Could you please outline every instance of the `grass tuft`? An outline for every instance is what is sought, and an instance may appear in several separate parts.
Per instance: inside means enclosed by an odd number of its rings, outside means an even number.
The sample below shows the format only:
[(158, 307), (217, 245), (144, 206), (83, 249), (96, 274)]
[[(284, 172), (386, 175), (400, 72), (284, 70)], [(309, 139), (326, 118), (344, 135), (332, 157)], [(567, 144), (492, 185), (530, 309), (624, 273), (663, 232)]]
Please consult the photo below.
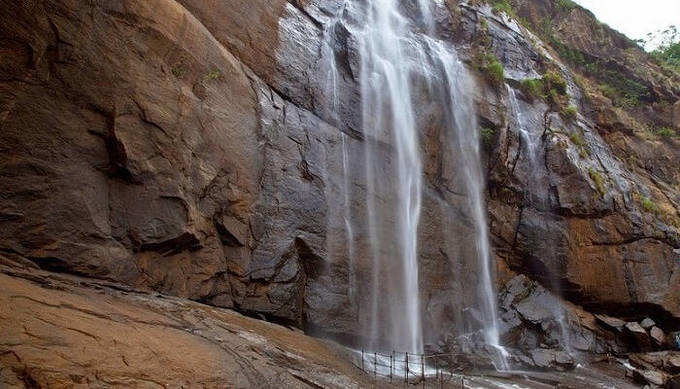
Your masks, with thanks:
[(187, 70), (186, 69), (182, 64), (177, 64), (179, 65), (174, 66), (171, 71), (174, 76), (178, 78), (182, 78), (185, 74)]
[(203, 79), (207, 81), (208, 80), (216, 80), (220, 78), (221, 78), (222, 74), (221, 73), (218, 69), (213, 69), (205, 75), (204, 75)]
[(648, 197), (642, 197), (641, 202), (643, 208), (648, 212), (653, 213), (657, 213), (658, 211), (658, 207), (653, 201), (653, 200)]
[(522, 81), (520, 87), (521, 90), (527, 98), (531, 101), (535, 99), (544, 97), (544, 85), (542, 79), (536, 78), (538, 79), (527, 79)]
[(483, 73), (486, 79), (496, 87), (500, 87), (505, 79), (505, 74), (503, 66), (497, 59), (494, 54), (486, 52), (482, 54), (478, 60), (478, 66), (479, 70)]
[(484, 127), (480, 129), (480, 135), (483, 146), (488, 150), (492, 148), (494, 146), (495, 138), (495, 130), (491, 128)]
[(672, 129), (668, 127), (662, 127), (655, 130), (654, 133), (655, 134), (662, 137), (666, 137), (670, 138), (675, 137), (678, 135), (675, 130)]
[(595, 184), (597, 191), (601, 194), (599, 195), (604, 196), (606, 193), (605, 180), (601, 174), (597, 171), (591, 168), (588, 168), (588, 172), (591, 179), (592, 179)]
[(562, 117), (570, 121), (571, 121), (575, 120), (578, 114), (578, 111), (576, 107), (572, 105), (573, 106), (564, 107), (561, 111), (560, 113)]

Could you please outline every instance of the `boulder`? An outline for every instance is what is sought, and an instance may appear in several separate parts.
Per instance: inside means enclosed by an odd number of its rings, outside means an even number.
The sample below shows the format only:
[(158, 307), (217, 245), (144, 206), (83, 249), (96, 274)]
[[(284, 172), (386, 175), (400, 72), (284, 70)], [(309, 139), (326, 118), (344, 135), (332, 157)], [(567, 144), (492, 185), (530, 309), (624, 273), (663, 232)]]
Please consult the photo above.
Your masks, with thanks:
[(635, 322), (628, 322), (624, 327), (626, 336), (627, 335), (630, 337), (640, 349), (644, 349), (649, 348), (650, 344), (650, 339), (648, 333), (641, 327), (639, 323)]
[(646, 330), (650, 330), (656, 323), (650, 318), (645, 318), (644, 320), (640, 322), (640, 326)]
[(556, 353), (555, 358), (555, 363), (558, 365), (563, 368), (567, 368), (569, 369), (574, 367), (575, 365), (575, 361), (574, 359), (568, 352), (564, 351), (560, 351)]
[(596, 314), (595, 317), (598, 323), (599, 323), (608, 329), (614, 330), (617, 332), (621, 332), (626, 324), (626, 322), (620, 319), (605, 315), (601, 314)]
[(650, 331), (650, 336), (653, 341), (655, 346), (660, 347), (664, 345), (665, 343), (666, 338), (664, 332), (659, 328), (655, 326), (653, 326)]
[(541, 368), (548, 368), (552, 366), (556, 360), (556, 356), (557, 352), (553, 350), (549, 349), (536, 349), (531, 352), (531, 356), (534, 363), (536, 367)]
[(665, 367), (668, 372), (674, 374), (680, 374), (680, 355), (673, 355), (668, 358), (665, 364)]
[(666, 381), (666, 377), (663, 373), (656, 370), (645, 370), (640, 372), (639, 371), (640, 376), (647, 382), (651, 384), (659, 386), (663, 386)]

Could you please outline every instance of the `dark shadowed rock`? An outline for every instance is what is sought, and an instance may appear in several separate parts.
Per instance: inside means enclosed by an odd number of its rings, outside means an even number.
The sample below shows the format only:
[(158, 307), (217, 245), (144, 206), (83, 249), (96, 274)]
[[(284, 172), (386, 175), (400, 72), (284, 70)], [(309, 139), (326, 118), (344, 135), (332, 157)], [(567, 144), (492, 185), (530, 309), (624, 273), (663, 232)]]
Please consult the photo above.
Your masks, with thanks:
[(667, 337), (667, 341), (672, 350), (680, 350), (680, 332), (671, 332)]
[(673, 374), (680, 374), (680, 355), (675, 354), (670, 357), (669, 357), (667, 362), (666, 365), (668, 371)]
[(667, 380), (665, 388), (668, 389), (680, 389), (680, 376), (674, 376)]
[(527, 358), (533, 361), (534, 357), (532, 350), (542, 348), (542, 352), (535, 356), (542, 360), (547, 349), (554, 355), (553, 367), (563, 369), (573, 367), (572, 356), (564, 350), (599, 353), (618, 352), (622, 349), (617, 340), (615, 329), (603, 329), (598, 323), (596, 317), (579, 307), (568, 303), (555, 296), (543, 287), (523, 276), (517, 276), (508, 282), (505, 289), (500, 292), (500, 303), (503, 343), (520, 354), (515, 356), (524, 364)]
[(624, 327), (625, 333), (634, 340), (637, 346), (644, 349), (650, 347), (650, 339), (648, 333), (636, 322), (628, 322)]

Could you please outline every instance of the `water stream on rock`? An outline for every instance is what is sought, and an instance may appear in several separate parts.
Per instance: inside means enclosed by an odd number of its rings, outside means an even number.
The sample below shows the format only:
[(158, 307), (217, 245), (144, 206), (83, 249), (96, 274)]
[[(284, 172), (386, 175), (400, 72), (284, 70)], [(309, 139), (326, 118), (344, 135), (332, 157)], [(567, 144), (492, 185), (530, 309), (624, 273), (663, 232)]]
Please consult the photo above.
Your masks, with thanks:
[(517, 99), (515, 90), (507, 84), (506, 86), (508, 91), (510, 106), (513, 119), (514, 118), (522, 140), (522, 142), (526, 149), (526, 154), (530, 164), (533, 169), (531, 170), (532, 175), (536, 175), (538, 167), (537, 140), (529, 132), (526, 128), (522, 110), (520, 108), (518, 99)]
[[(356, 302), (357, 283), (355, 274), (356, 266), (355, 264), (354, 231), (351, 214), (351, 197), (352, 199), (350, 184), (351, 180), (350, 173), (350, 163), (349, 138), (347, 134), (341, 132), (342, 174), (342, 185), (341, 189), (343, 213), (342, 217), (344, 228), (347, 253), (347, 258), (349, 259), (348, 270), (348, 296), (351, 302)], [(326, 84), (324, 89), (331, 93), (331, 99), (327, 114), (335, 126), (340, 120), (338, 113), (339, 105), (338, 77), (339, 77), (333, 44), (333, 32), (339, 20), (339, 16), (328, 22), (324, 28), (321, 52), (321, 58), (327, 71), (327, 75)], [(344, 5), (338, 9), (344, 9)]]
[(452, 152), (457, 153), (463, 172), (464, 184), (475, 232), (475, 243), (480, 280), (479, 285), (480, 305), (484, 327), (484, 341), (493, 348), (496, 369), (507, 370), (506, 352), (500, 343), (499, 323), (497, 313), (497, 300), (491, 271), (492, 259), (484, 200), (485, 179), (481, 163), (480, 141), (476, 113), (471, 93), (475, 85), (469, 73), (454, 51), (449, 49), (440, 41), (428, 40), (432, 53), (440, 60), (448, 91), (449, 101), (444, 103), (450, 110), (449, 124), (453, 133), (451, 137), (453, 145)]
[[(530, 203), (539, 210), (548, 207), (549, 199), (549, 195), (547, 189), (548, 184), (544, 183), (545, 177), (538, 173), (544, 170), (539, 159), (539, 150), (541, 135), (533, 134), (527, 129), (524, 115), (514, 89), (508, 85), (506, 87), (508, 92), (511, 114), (514, 119), (521, 138), (521, 143), (524, 147), (524, 152), (528, 163), (530, 174), (527, 181), (528, 195)], [(571, 353), (570, 340), (566, 322), (566, 315), (565, 308), (557, 301), (550, 308), (559, 328), (561, 344), (564, 350)], [(561, 295), (561, 289), (557, 276), (553, 274), (551, 278), (552, 289), (556, 295)], [(549, 236), (545, 239), (552, 239)]]

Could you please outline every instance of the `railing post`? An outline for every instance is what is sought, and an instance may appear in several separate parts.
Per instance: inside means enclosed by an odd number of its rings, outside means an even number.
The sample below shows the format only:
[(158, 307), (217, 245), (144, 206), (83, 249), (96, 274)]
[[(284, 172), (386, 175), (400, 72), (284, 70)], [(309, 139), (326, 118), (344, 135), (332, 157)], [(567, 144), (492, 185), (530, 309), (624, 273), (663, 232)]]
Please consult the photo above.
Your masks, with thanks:
[(442, 370), (441, 370), (439, 375), (440, 389), (443, 389), (443, 384), (444, 380), (443, 376), (444, 372), (442, 367)]
[(361, 354), (361, 370), (365, 372), (364, 359), (364, 350), (362, 347)]
[(394, 351), (393, 349), (390, 355), (390, 382), (392, 382), (393, 376), (393, 371), (394, 355)]
[(423, 385), (423, 389), (425, 386), (425, 369), (424, 358), (425, 358), (424, 354), (421, 354), (421, 378)]
[(405, 383), (409, 384), (408, 383), (409, 367), (408, 352), (406, 352), (405, 355)]
[(374, 352), (374, 381), (377, 377), (377, 354), (378, 353)]

